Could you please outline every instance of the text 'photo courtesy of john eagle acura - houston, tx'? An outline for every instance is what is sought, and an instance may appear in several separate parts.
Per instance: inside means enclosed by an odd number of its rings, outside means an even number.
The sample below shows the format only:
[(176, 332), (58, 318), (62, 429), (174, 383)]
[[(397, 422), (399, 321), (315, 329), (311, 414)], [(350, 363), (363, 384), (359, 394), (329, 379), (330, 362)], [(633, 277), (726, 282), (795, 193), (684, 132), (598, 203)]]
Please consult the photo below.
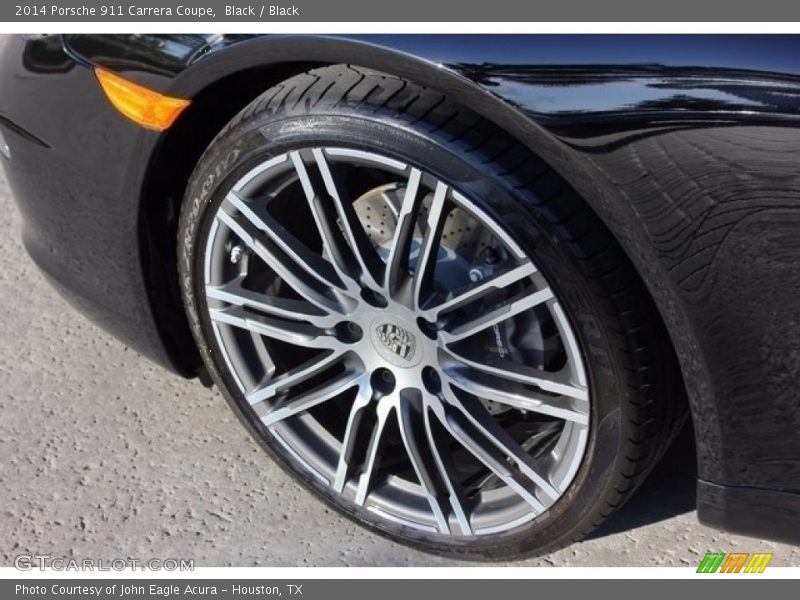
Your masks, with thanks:
[(130, 347), (178, 375), (215, 387), (268, 454), (315, 496), (374, 532), (431, 553), (496, 561), (545, 553), (582, 539), (631, 497), (686, 422), (696, 431), (698, 519), (709, 526), (769, 539), (800, 543), (800, 97), (800, 37), (721, 35), (384, 35), (380, 36), (132, 35), (14, 36), (0, 61), (0, 158), (23, 220), (23, 242), (34, 261), (72, 304)]

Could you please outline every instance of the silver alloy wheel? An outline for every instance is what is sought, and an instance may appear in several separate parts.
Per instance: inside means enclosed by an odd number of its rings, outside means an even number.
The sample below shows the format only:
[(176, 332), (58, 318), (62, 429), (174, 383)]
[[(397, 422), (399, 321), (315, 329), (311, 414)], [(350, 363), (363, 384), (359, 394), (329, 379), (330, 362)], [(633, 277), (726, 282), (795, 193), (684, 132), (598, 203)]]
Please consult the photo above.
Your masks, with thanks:
[(210, 224), (204, 258), (205, 296), (216, 342), (231, 379), (288, 457), (341, 500), (366, 508), (385, 520), (430, 533), (457, 536), (493, 534), (516, 528), (546, 511), (564, 494), (582, 462), (588, 435), (590, 408), (588, 383), (577, 342), (563, 309), (542, 273), (492, 214), (448, 184), (415, 167), (379, 154), (344, 148), (306, 148), (271, 158), (244, 174), (227, 193)]

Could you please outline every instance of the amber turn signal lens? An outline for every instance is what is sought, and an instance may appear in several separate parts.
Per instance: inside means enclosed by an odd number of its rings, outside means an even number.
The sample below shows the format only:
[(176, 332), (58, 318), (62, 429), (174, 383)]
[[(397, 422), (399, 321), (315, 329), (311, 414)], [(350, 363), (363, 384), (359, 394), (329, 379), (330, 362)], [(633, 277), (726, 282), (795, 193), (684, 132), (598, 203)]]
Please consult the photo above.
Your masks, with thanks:
[(182, 111), (190, 104), (190, 100), (166, 96), (129, 81), (107, 70), (95, 67), (95, 74), (105, 93), (113, 105), (124, 115), (141, 126), (161, 131), (168, 129), (174, 122)]

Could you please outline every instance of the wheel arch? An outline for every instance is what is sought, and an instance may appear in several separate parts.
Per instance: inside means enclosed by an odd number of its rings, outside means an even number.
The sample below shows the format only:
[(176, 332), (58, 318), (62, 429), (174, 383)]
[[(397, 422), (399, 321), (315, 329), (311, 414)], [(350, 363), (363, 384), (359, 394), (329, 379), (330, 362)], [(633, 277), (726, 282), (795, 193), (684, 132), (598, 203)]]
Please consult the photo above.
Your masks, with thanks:
[[(175, 269), (175, 241), (177, 216), (185, 185), (197, 160), (219, 130), (242, 108), (270, 86), (313, 67), (341, 63), (387, 72), (457, 98), (461, 105), (480, 114), (509, 133), (552, 168), (587, 203), (614, 235), (653, 299), (679, 361), (683, 380), (681, 387), (692, 398), (707, 395), (710, 383), (691, 323), (643, 231), (635, 230), (636, 216), (630, 204), (622, 201), (612, 182), (578, 151), (557, 139), (519, 108), (451, 68), (421, 57), (427, 54), (422, 47), (418, 56), (353, 39), (313, 36), (268, 36), (238, 42), (202, 56), (170, 81), (163, 92), (192, 99), (192, 104), (169, 131), (162, 135), (150, 159), (142, 195), (140, 218), (143, 252), (151, 254), (145, 261), (145, 271), (158, 324), (173, 359), (186, 376), (199, 372), (201, 363), (183, 314), (174, 313), (181, 308)], [(713, 422), (707, 407), (702, 411), (706, 430)], [(163, 307), (165, 297), (169, 306)]]

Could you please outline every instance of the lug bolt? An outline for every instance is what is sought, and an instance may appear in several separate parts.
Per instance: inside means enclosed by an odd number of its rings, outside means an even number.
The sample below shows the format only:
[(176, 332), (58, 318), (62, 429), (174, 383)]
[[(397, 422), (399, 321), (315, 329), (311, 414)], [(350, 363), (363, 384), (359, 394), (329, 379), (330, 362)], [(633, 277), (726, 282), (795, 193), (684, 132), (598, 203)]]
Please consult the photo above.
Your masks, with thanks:
[(385, 368), (379, 368), (371, 375), (371, 384), (378, 398), (382, 397), (391, 393), (394, 391), (396, 384), (395, 378), (392, 372)]
[(423, 384), (430, 393), (437, 394), (441, 391), (441, 381), (438, 373), (432, 366), (426, 366), (423, 370)]
[(334, 329), (337, 338), (342, 342), (350, 344), (358, 342), (363, 337), (363, 331), (359, 325), (351, 321), (345, 323), (343, 322), (338, 324)]
[(230, 262), (233, 264), (237, 264), (241, 259), (244, 253), (243, 248), (239, 245), (235, 245), (230, 252)]

